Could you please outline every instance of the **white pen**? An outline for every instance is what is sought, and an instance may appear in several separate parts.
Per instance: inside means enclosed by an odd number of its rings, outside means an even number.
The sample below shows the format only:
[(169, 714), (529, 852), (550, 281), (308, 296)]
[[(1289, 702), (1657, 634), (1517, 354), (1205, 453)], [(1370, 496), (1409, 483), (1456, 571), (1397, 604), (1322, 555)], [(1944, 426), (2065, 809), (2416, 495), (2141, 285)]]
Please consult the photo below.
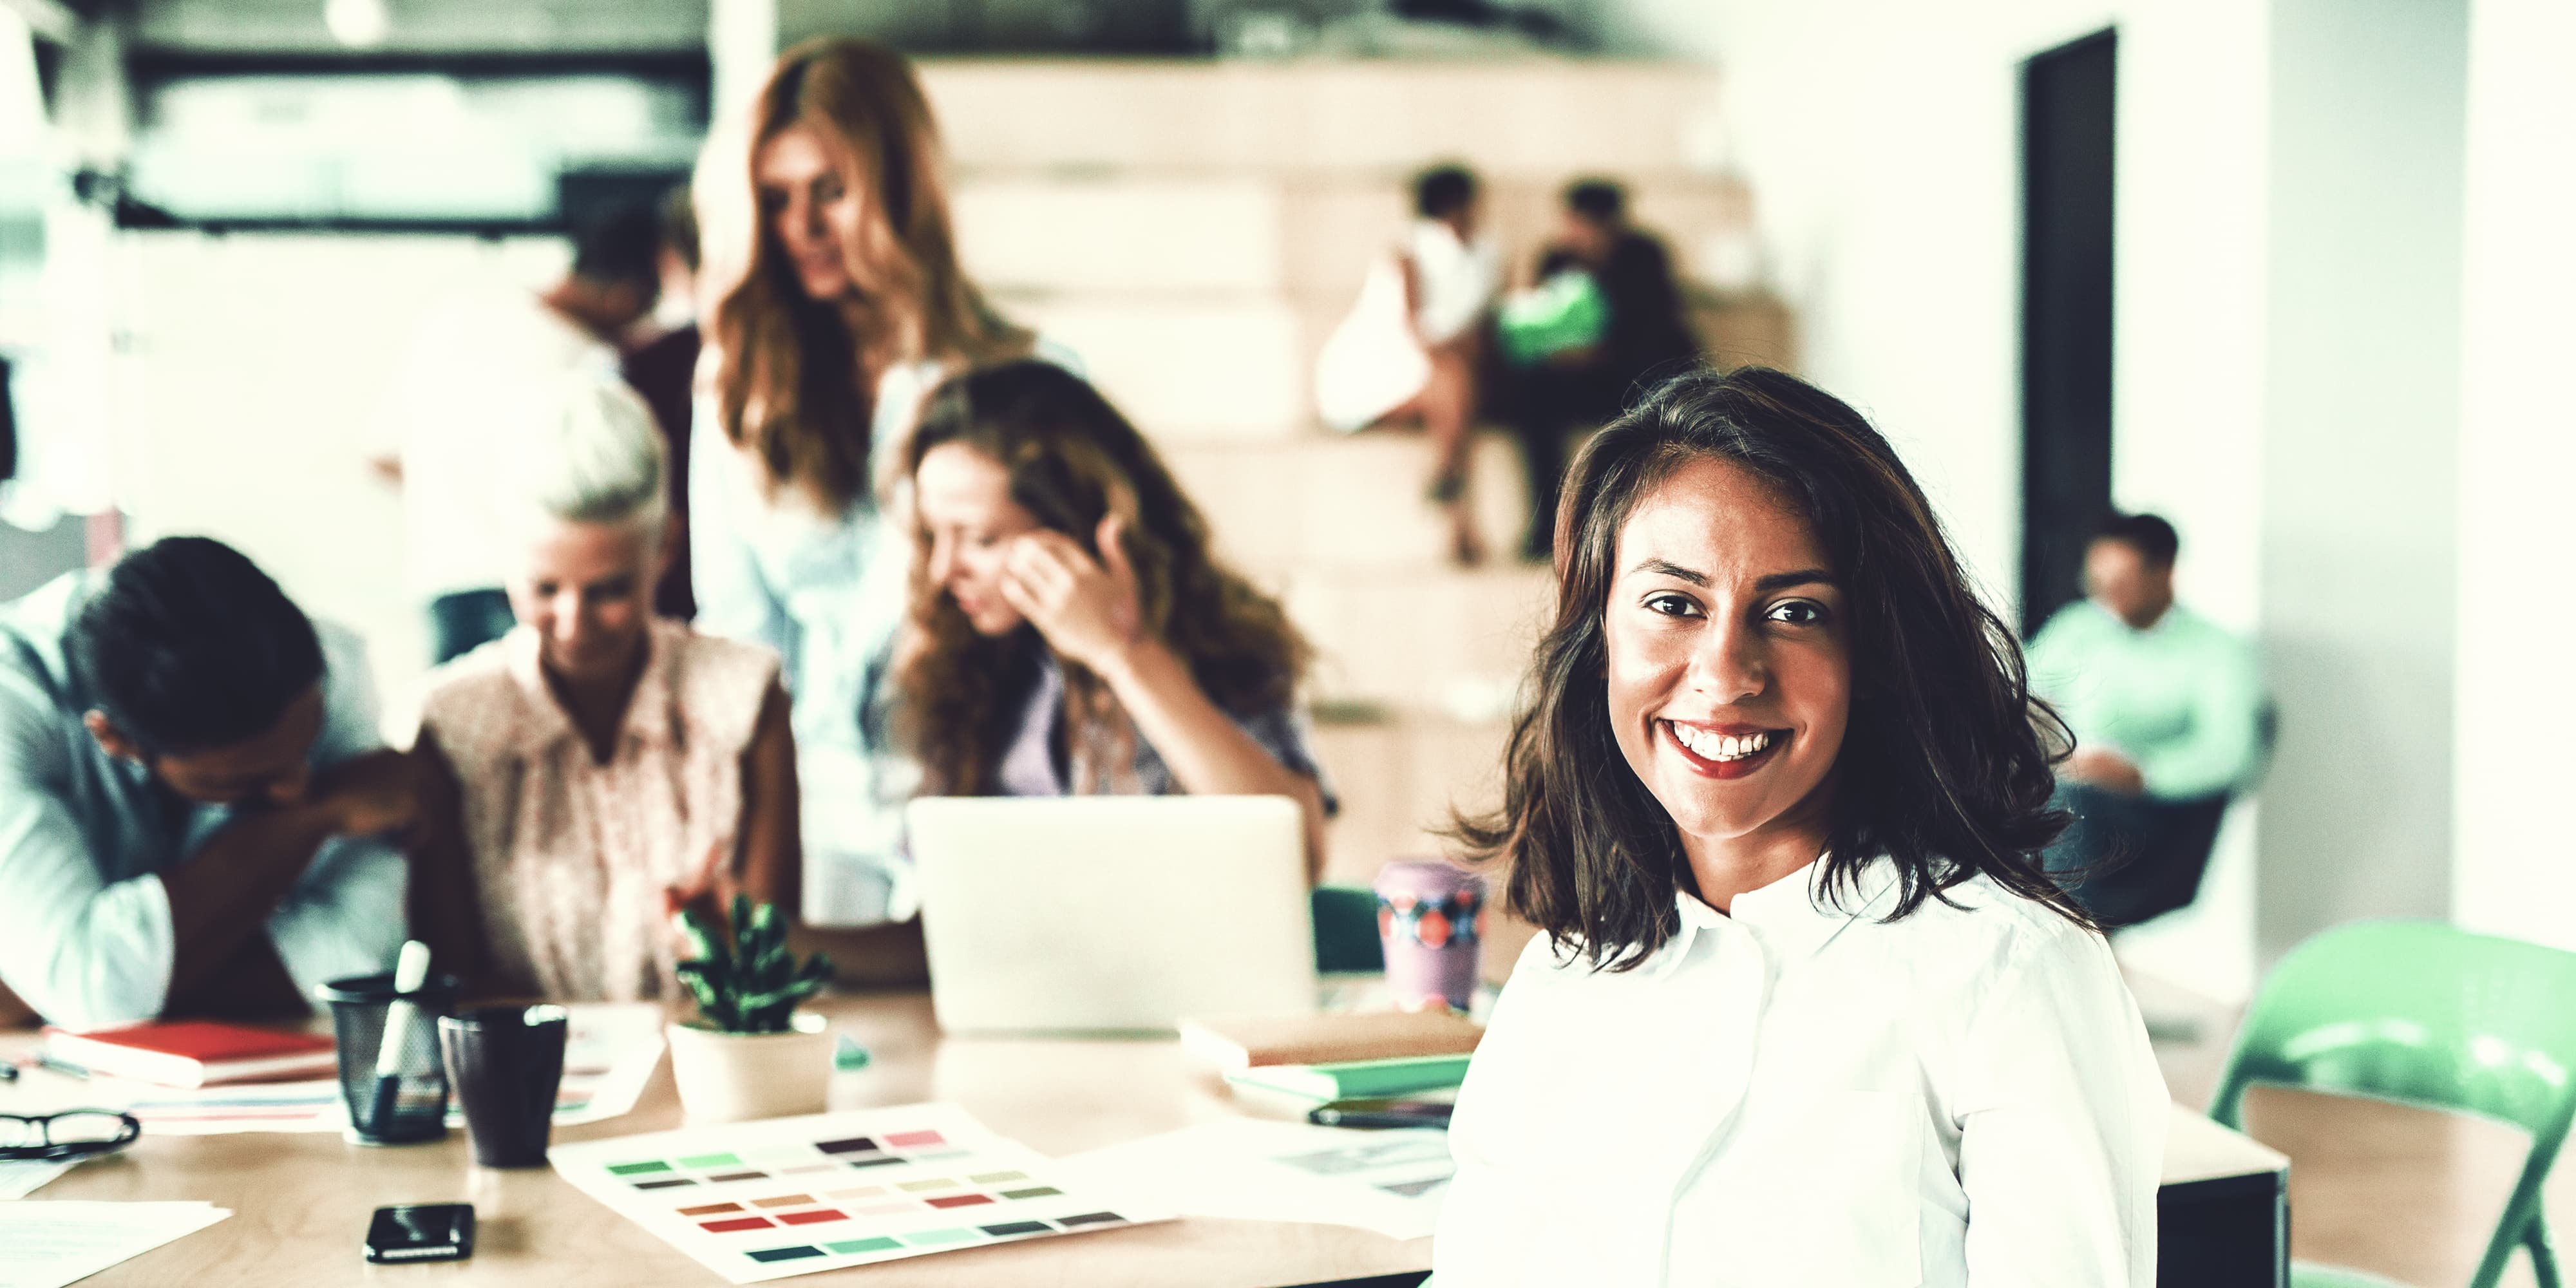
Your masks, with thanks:
[(426, 983), (431, 959), (430, 948), (422, 941), (406, 941), (399, 956), (394, 984), (396, 996), (388, 1007), (376, 1060), (376, 1082), (369, 1121), (377, 1135), (382, 1135), (397, 1093), (408, 1034), (417, 1009), (412, 998)]

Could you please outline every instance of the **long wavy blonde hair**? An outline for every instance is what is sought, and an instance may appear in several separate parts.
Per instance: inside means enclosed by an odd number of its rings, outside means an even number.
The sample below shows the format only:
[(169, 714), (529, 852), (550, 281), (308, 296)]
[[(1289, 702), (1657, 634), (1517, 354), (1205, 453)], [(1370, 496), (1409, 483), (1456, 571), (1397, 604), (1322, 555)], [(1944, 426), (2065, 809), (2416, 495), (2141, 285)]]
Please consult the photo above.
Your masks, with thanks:
[[(1163, 638), (1215, 705), (1245, 718), (1288, 707), (1310, 662), (1311, 650), (1278, 603), (1215, 559), (1207, 523), (1141, 433), (1085, 381), (1046, 361), (1022, 360), (962, 373), (933, 393), (903, 456), (907, 473), (942, 444), (963, 444), (999, 462), (1009, 475), (1008, 495), (1046, 527), (1069, 535), (1090, 551), (1102, 519), (1115, 513), (1124, 523), (1123, 547), (1137, 578), (1141, 627)], [(952, 795), (995, 794), (999, 766), (1047, 647), (1033, 626), (997, 638), (978, 634), (950, 594), (928, 576), (929, 541), (916, 530), (910, 618), (897, 668), (899, 731), (920, 758), (930, 792)], [(1064, 669), (1077, 792), (1114, 779), (1121, 749), (1132, 759), (1132, 733), (1103, 682), (1076, 665)], [(1079, 771), (1086, 759), (1111, 777), (1097, 780)]]
[[(1026, 350), (1030, 338), (992, 309), (958, 264), (936, 126), (918, 78), (902, 56), (872, 41), (823, 37), (800, 44), (781, 55), (736, 139), (712, 147), (697, 184), (701, 222), (734, 245), (712, 246), (708, 261), (710, 368), (720, 425), (730, 441), (758, 457), (772, 486), (801, 490), (832, 511), (868, 493), (875, 378), (892, 364), (928, 358), (964, 364)], [(844, 249), (847, 271), (866, 310), (857, 335), (837, 302), (809, 299), (758, 200), (754, 161), (768, 141), (799, 125), (812, 131), (836, 159), (849, 192), (861, 195), (858, 235)]]

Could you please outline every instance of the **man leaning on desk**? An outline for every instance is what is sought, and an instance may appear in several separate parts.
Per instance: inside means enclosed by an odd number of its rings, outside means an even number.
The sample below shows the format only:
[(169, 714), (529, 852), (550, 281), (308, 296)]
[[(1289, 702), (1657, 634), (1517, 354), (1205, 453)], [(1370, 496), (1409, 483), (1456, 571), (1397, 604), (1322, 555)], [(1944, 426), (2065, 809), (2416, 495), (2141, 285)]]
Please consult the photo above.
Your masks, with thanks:
[(243, 1016), (297, 1012), (315, 983), (385, 969), (404, 934), (405, 857), (386, 837), (413, 824), (419, 804), (410, 765), (382, 745), (362, 646), (349, 631), (314, 623), (249, 559), (213, 539), (174, 537), (128, 555), (107, 573), (72, 573), (0, 610), (0, 985), (0, 1023), (40, 1018), (75, 1030), (179, 1014)]

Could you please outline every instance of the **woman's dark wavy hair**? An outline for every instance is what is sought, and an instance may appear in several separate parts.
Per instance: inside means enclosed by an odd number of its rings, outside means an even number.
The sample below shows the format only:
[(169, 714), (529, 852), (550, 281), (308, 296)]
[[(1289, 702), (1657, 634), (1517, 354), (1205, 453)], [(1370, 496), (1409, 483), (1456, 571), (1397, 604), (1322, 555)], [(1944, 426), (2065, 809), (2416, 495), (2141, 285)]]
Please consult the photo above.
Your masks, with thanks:
[[(1045, 527), (1069, 535), (1096, 557), (1095, 533), (1104, 518), (1115, 513), (1125, 522), (1122, 544), (1137, 578), (1142, 627), (1161, 636), (1218, 706), (1240, 716), (1289, 706), (1311, 659), (1310, 648), (1279, 605), (1217, 559), (1207, 523), (1143, 434), (1086, 381), (1047, 361), (1022, 359), (974, 369), (951, 378), (931, 394), (902, 461), (908, 478), (941, 444), (963, 444), (1002, 464), (1011, 498)], [(899, 734), (914, 747), (933, 791), (957, 796), (996, 793), (999, 765), (1046, 644), (1031, 625), (994, 639), (978, 634), (945, 588), (929, 579), (927, 533), (915, 532), (909, 630), (897, 664)], [(1081, 708), (1103, 712), (1113, 705), (1104, 684), (1078, 665), (1064, 667), (1069, 700)]]
[(1555, 521), (1557, 615), (1534, 655), (1529, 706), (1517, 720), (1505, 757), (1505, 801), (1496, 816), (1453, 819), (1452, 834), (1479, 860), (1509, 859), (1509, 901), (1564, 951), (1576, 944), (1595, 967), (1633, 968), (1678, 931), (1674, 895), (1688, 869), (1675, 826), (1616, 745), (1607, 706), (1604, 622), (1620, 531), (1638, 502), (1686, 463), (1703, 458), (1723, 459), (1763, 478), (1811, 523), (1848, 600), (1853, 706), (1838, 758), (1823, 889), (1839, 898), (1876, 857), (1892, 859), (1901, 887), (1892, 922), (1980, 874), (2090, 929), (2096, 924), (2042, 870), (2037, 855), (2068, 823), (2051, 805), (2053, 749), (2069, 745), (2062, 722), (2031, 695), (2017, 638), (1974, 591), (1927, 500), (1885, 439), (1847, 404), (1787, 374), (1754, 367), (1676, 376), (1595, 437), (1573, 465)]

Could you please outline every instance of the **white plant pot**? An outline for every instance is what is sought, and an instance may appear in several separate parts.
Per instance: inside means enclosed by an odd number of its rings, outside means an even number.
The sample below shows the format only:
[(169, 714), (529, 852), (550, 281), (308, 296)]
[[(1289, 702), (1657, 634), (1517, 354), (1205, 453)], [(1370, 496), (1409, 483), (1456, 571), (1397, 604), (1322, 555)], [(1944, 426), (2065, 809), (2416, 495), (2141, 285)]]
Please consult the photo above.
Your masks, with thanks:
[(817, 1015), (799, 1014), (792, 1032), (765, 1034), (729, 1034), (677, 1023), (668, 1026), (674, 1079), (685, 1114), (694, 1122), (727, 1122), (824, 1112), (833, 1066), (833, 1037)]

